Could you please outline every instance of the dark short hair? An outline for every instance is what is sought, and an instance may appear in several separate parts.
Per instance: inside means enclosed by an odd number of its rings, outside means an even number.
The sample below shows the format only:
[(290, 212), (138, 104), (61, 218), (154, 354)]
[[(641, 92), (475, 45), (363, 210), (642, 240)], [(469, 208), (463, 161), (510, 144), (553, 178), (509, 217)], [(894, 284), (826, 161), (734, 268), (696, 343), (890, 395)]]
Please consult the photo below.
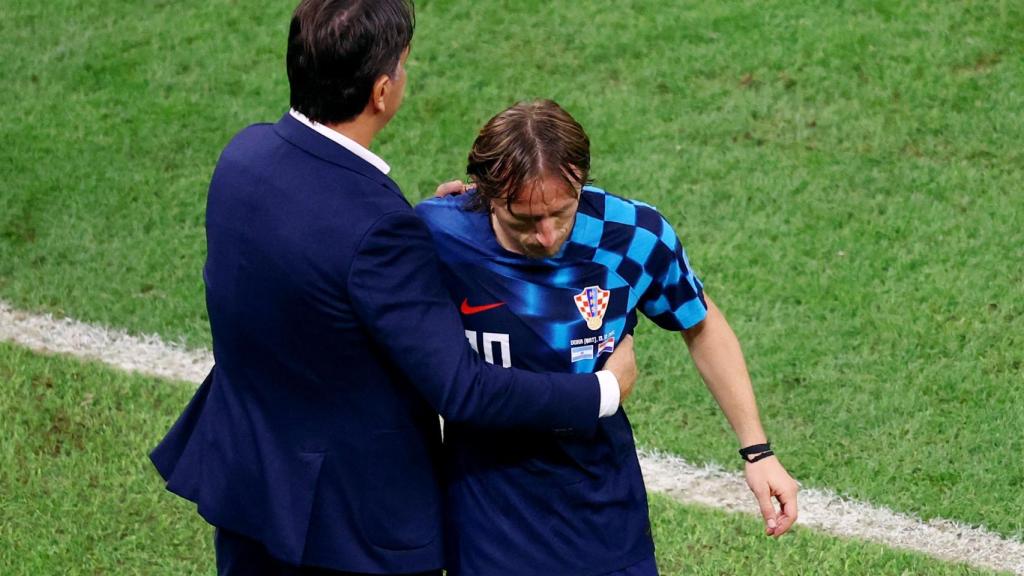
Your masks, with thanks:
[(481, 130), (474, 143), (468, 158), (467, 173), (478, 191), (468, 204), (468, 209), (487, 210), (493, 200), (504, 200), (509, 208), (530, 185), (547, 176), (561, 177), (567, 185), (576, 188), (589, 182), (590, 160), (590, 139), (580, 124), (554, 101), (546, 99), (517, 103), (491, 118)]
[(292, 107), (314, 121), (326, 124), (340, 123), (356, 117), (368, 103), (374, 83), (382, 75), (394, 74), (403, 51), (410, 45), (415, 25), (413, 0), (302, 0), (295, 10), (291, 21), (286, 61), (290, 88), (290, 103)]

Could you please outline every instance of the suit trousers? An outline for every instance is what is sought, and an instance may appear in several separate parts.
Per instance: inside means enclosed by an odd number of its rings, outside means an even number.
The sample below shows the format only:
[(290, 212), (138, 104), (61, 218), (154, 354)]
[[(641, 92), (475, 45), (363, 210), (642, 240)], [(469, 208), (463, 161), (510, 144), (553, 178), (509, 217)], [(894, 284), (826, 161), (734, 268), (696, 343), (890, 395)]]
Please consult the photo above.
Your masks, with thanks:
[[(293, 566), (282, 562), (271, 556), (263, 545), (258, 541), (233, 532), (217, 528), (214, 535), (218, 576), (372, 576), (363, 573), (347, 572), (314, 567)], [(442, 570), (431, 571), (404, 575), (405, 576), (442, 576)]]

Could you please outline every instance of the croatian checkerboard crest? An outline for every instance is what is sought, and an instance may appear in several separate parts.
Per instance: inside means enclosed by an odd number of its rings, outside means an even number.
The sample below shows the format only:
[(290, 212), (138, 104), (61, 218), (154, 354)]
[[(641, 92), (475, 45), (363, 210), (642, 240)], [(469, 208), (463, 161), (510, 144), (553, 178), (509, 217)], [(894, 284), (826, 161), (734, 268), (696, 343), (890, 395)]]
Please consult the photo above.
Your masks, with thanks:
[(603, 325), (603, 318), (608, 307), (611, 291), (605, 290), (598, 286), (591, 286), (585, 288), (582, 292), (574, 296), (575, 302), (579, 311), (586, 322), (589, 329), (593, 330), (597, 330)]

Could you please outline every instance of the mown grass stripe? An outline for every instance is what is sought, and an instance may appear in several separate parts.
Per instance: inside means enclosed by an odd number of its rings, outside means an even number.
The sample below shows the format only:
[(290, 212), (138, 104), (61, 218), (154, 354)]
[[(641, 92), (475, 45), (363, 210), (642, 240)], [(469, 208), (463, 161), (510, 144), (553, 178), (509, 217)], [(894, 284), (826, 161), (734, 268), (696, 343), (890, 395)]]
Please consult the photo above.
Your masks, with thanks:
[[(1024, 542), (999, 536), (982, 528), (967, 526), (947, 519), (936, 519), (926, 522), (912, 516), (844, 498), (828, 490), (804, 489), (800, 496), (800, 524), (834, 535), (873, 541), (892, 547), (920, 552), (944, 560), (1024, 574)], [(187, 349), (180, 345), (166, 343), (156, 336), (133, 336), (123, 331), (94, 326), (70, 319), (56, 319), (49, 315), (38, 315), (16, 311), (0, 300), (0, 341), (9, 341), (40, 352), (56, 353), (97, 360), (122, 370), (175, 380), (199, 383), (214, 361), (209, 351)], [(666, 494), (683, 503), (698, 504), (728, 511), (757, 514), (757, 509), (742, 476), (715, 468), (694, 466), (675, 456), (642, 450), (640, 459), (648, 489)]]

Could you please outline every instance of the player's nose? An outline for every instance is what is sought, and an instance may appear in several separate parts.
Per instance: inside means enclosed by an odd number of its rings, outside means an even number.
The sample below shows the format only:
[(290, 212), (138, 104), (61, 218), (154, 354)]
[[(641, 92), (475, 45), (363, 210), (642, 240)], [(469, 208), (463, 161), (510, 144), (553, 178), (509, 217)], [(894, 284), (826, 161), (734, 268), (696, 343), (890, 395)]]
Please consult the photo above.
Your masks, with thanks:
[(557, 232), (553, 222), (548, 220), (543, 220), (538, 223), (535, 234), (537, 242), (546, 248), (552, 247), (557, 242)]

